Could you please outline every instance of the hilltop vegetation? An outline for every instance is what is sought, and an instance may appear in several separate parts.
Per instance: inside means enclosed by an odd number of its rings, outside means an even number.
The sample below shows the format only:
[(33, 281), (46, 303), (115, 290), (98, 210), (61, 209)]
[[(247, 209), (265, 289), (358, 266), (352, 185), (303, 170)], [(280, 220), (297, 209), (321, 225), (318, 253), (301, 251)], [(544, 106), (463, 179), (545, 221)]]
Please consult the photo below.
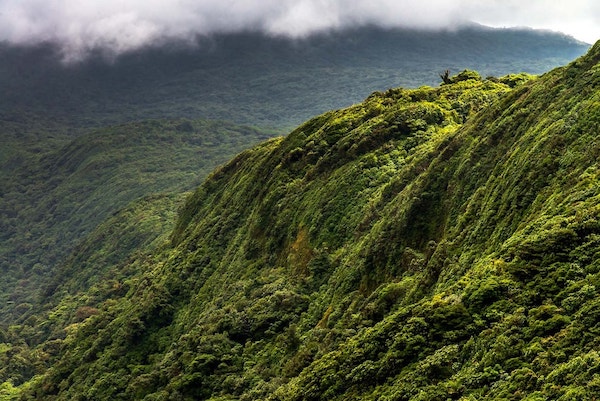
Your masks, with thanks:
[[(155, 242), (141, 254), (133, 253), (118, 266), (125, 274), (109, 282), (96, 298), (86, 297), (90, 288), (72, 281), (62, 288), (60, 324), (38, 338), (39, 346), (16, 348), (9, 333), (4, 333), (3, 355), (42, 355), (19, 379), (26, 382), (6, 381), (1, 390), (24, 399), (268, 400), (543, 400), (590, 400), (598, 393), (600, 361), (597, 351), (598, 256), (600, 186), (597, 166), (600, 92), (600, 47), (598, 43), (584, 58), (537, 78), (520, 75), (486, 80), (467, 70), (441, 86), (375, 92), (361, 104), (315, 117), (284, 138), (272, 139), (244, 152), (216, 171), (189, 197), (180, 212), (168, 243)], [(77, 264), (94, 265), (94, 249), (122, 234), (109, 228), (89, 250), (80, 254)], [(68, 322), (64, 336), (59, 328)], [(101, 287), (104, 280), (90, 282)]]

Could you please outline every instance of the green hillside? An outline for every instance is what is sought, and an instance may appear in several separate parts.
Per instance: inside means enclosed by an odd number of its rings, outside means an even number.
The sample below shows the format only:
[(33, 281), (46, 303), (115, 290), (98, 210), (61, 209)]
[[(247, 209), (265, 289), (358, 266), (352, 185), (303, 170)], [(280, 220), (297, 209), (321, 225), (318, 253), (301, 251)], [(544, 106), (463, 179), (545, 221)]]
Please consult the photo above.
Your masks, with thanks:
[(14, 306), (13, 313), (19, 313), (18, 320), (22, 323), (0, 327), (0, 382), (0, 399), (14, 399), (15, 387), (28, 379), (33, 375), (43, 373), (60, 349), (60, 339), (71, 324), (77, 323), (99, 312), (98, 308), (109, 299), (124, 295), (130, 283), (129, 279), (143, 272), (135, 259), (149, 260), (151, 254), (164, 245), (168, 238), (168, 233), (173, 229), (177, 210), (181, 207), (186, 196), (182, 195), (154, 195), (141, 199), (114, 213), (81, 241), (71, 255), (53, 275), (47, 274), (43, 277), (31, 278), (38, 285), (43, 285), (46, 293), (33, 299), (34, 304), (24, 303)]
[(61, 64), (56, 49), (47, 43), (37, 46), (14, 46), (0, 42), (0, 234), (0, 326), (5, 327), (24, 322), (39, 311), (60, 278), (57, 272), (74, 249), (107, 218), (132, 202), (156, 193), (178, 193), (196, 188), (211, 170), (242, 150), (285, 131), (310, 116), (357, 102), (374, 90), (398, 85), (413, 86), (426, 82), (436, 84), (443, 69), (479, 68), (485, 75), (525, 70), (537, 74), (581, 55), (589, 46), (562, 34), (520, 29), (495, 29), (473, 26), (450, 32), (417, 32), (409, 30), (364, 28), (336, 31), (295, 40), (249, 32), (198, 38), (197, 48), (175, 44), (146, 48), (110, 60), (98, 53), (78, 64)]
[[(16, 377), (4, 371), (0, 397), (53, 400), (199, 400), (442, 400), (591, 400), (599, 392), (598, 319), (599, 186), (596, 162), (600, 151), (597, 140), (600, 111), (600, 42), (583, 58), (535, 79), (524, 75), (482, 80), (477, 73), (465, 71), (437, 88), (397, 89), (374, 93), (361, 104), (313, 118), (286, 137), (271, 140), (241, 154), (211, 174), (182, 207), (169, 242), (161, 248), (157, 242), (141, 254), (129, 253), (112, 280), (103, 271), (87, 285), (73, 273), (58, 291), (65, 302), (47, 316), (60, 316), (52, 331), (38, 335), (37, 342), (18, 345), (15, 330), (33, 326), (14, 326), (4, 337), (0, 355), (18, 355), (29, 370)], [(73, 255), (80, 265), (94, 267), (95, 249), (111, 249), (102, 242), (131, 238), (114, 222), (102, 227), (92, 248)], [(91, 299), (90, 284), (101, 296)]]
[(201, 183), (211, 170), (245, 148), (268, 138), (274, 133), (229, 123), (179, 119), (137, 122), (94, 130), (75, 139), (70, 138), (65, 134), (57, 134), (48, 138), (6, 138), (7, 151), (0, 172), (0, 270), (4, 274), (0, 286), (0, 318), (6, 325), (24, 318), (23, 312), (38, 304), (39, 290), (47, 291), (48, 278), (56, 274), (54, 270), (80, 241), (106, 219), (133, 201), (154, 193), (179, 193), (190, 190)]

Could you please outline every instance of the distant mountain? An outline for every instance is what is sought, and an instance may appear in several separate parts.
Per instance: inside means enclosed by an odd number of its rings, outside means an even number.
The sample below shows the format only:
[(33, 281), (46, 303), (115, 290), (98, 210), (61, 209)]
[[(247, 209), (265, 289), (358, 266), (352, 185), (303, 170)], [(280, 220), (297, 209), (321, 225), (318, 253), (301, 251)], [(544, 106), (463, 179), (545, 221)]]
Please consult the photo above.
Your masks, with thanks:
[[(537, 78), (524, 75), (485, 79), (472, 70), (448, 77), (442, 86), (378, 91), (359, 104), (312, 118), (285, 137), (272, 139), (245, 151), (211, 174), (180, 209), (169, 243), (158, 245), (148, 236), (138, 252), (127, 247), (136, 231), (135, 219), (146, 206), (153, 214), (178, 199), (156, 198), (137, 204), (97, 229), (65, 265), (65, 280), (53, 286), (56, 305), (0, 332), (1, 390), (8, 397), (51, 400), (353, 400), (593, 400), (600, 389), (599, 321), (600, 287), (600, 173), (597, 163), (600, 152), (600, 41), (582, 58)], [(123, 238), (125, 251), (114, 246)]]
[(313, 115), (359, 102), (374, 91), (400, 86), (438, 85), (440, 73), (448, 69), (455, 73), (467, 68), (478, 70), (484, 76), (523, 72), (539, 74), (570, 61), (584, 53), (589, 46), (562, 34), (524, 29), (493, 29), (480, 26), (472, 26), (452, 31), (435, 32), (393, 29), (361, 28), (320, 34), (297, 40), (248, 32), (199, 38), (197, 47), (191, 48), (180, 45), (145, 49), (107, 61), (101, 54), (75, 65), (61, 65), (56, 50), (49, 45), (30, 48), (17, 48), (4, 45), (0, 49), (0, 122), (24, 124), (29, 131), (34, 121), (43, 121), (47, 127), (63, 124), (78, 127), (98, 126), (151, 118), (209, 118), (259, 126), (292, 127)]

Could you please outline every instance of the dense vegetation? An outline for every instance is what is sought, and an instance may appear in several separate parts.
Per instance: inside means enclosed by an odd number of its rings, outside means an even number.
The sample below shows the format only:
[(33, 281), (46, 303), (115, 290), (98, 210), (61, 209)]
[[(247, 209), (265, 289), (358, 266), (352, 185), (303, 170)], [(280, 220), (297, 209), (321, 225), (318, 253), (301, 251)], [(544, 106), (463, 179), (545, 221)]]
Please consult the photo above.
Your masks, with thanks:
[[(175, 46), (145, 49), (109, 61), (102, 54), (74, 65), (61, 65), (51, 45), (18, 48), (0, 44), (0, 164), (0, 269), (4, 275), (0, 285), (0, 318), (6, 326), (23, 320), (41, 301), (37, 298), (48, 291), (47, 284), (70, 251), (107, 217), (132, 201), (156, 192), (179, 192), (195, 188), (215, 166), (260, 141), (286, 131), (265, 129), (264, 125), (282, 126), (294, 124), (317, 112), (357, 101), (374, 89), (400, 84), (411, 86), (425, 82), (436, 82), (441, 68), (479, 67), (485, 73), (500, 74), (513, 70), (544, 71), (582, 53), (588, 46), (560, 34), (523, 30), (498, 30), (475, 26), (452, 32), (421, 32), (367, 28), (334, 32), (297, 41), (248, 33), (200, 38), (196, 49)], [(199, 116), (251, 123), (263, 128), (250, 128), (229, 123), (200, 121)]]
[[(113, 253), (115, 238), (131, 239), (130, 230), (144, 230), (143, 225), (109, 222), (76, 253), (65, 268), (66, 280), (55, 287), (55, 309), (49, 309), (45, 332), (33, 318), (2, 333), (0, 357), (21, 363), (20, 369), (3, 370), (0, 397), (49, 400), (106, 399), (183, 400), (201, 399), (340, 400), (523, 400), (591, 400), (600, 390), (598, 334), (600, 196), (597, 133), (600, 127), (600, 42), (585, 57), (537, 78), (523, 75), (484, 79), (470, 70), (450, 78), (443, 86), (375, 92), (361, 104), (313, 118), (286, 137), (270, 140), (245, 152), (214, 172), (182, 206), (170, 237), (150, 238), (141, 252)], [(139, 209), (160, 210), (160, 197), (124, 213), (123, 220), (133, 222)], [(17, 330), (34, 330), (30, 344), (18, 343)], [(84, 280), (77, 279), (78, 265), (82, 267)], [(100, 269), (99, 276), (89, 275), (90, 269)]]
[(24, 320), (38, 304), (40, 283), (52, 278), (70, 251), (107, 217), (132, 201), (156, 192), (178, 192), (192, 189), (217, 165), (241, 150), (284, 131), (235, 126), (231, 123), (198, 121), (198, 115), (279, 127), (294, 124), (317, 112), (357, 101), (372, 89), (400, 84), (411, 86), (425, 82), (436, 82), (440, 68), (461, 69), (467, 66), (478, 67), (486, 73), (501, 74), (512, 70), (543, 71), (581, 54), (588, 46), (560, 34), (522, 30), (498, 30), (475, 26), (451, 32), (421, 32), (367, 28), (328, 33), (297, 41), (248, 33), (200, 38), (195, 49), (174, 46), (144, 49), (109, 61), (101, 54), (74, 65), (61, 65), (51, 45), (19, 48), (0, 43), (0, 141), (0, 270), (4, 275), (0, 287), (0, 318), (6, 325)]
[(4, 276), (0, 284), (0, 319), (5, 322), (15, 322), (23, 318), (23, 313), (38, 303), (39, 288), (48, 284), (48, 278), (55, 275), (54, 269), (83, 237), (108, 217), (131, 202), (153, 193), (180, 193), (198, 186), (211, 170), (251, 144), (263, 141), (274, 134), (228, 123), (197, 120), (152, 120), (99, 129), (73, 139), (65, 135), (56, 135), (51, 139), (6, 138), (6, 152), (0, 172), (0, 270)]
[[(563, 35), (519, 30), (497, 30), (475, 27), (452, 33), (420, 33), (392, 30), (362, 29), (319, 35), (299, 42), (249, 33), (200, 38), (198, 48), (173, 47), (144, 49), (110, 61), (101, 55), (73, 65), (62, 65), (51, 45), (19, 48), (0, 43), (0, 141), (0, 268), (6, 275), (0, 286), (0, 317), (8, 319), (5, 306), (32, 302), (29, 289), (38, 287), (36, 277), (51, 272), (78, 240), (108, 216), (130, 201), (155, 192), (188, 190), (196, 186), (215, 166), (262, 139), (284, 132), (281, 127), (302, 121), (310, 115), (357, 101), (374, 88), (436, 80), (439, 67), (454, 68), (490, 63), (492, 73), (530, 68), (532, 72), (544, 71), (583, 52), (587, 46)], [(196, 121), (199, 116), (248, 123), (262, 128), (235, 127), (230, 123), (212, 123)], [(415, 66), (406, 60), (420, 60)], [(277, 125), (277, 131), (263, 128)]]
[(125, 279), (141, 273), (140, 266), (133, 260), (145, 258), (165, 243), (173, 226), (177, 210), (185, 197), (181, 195), (156, 195), (137, 201), (115, 213), (86, 237), (76, 248), (54, 277), (46, 273), (43, 283), (47, 292), (43, 297), (36, 298), (37, 304), (18, 304), (10, 311), (18, 316), (7, 316), (7, 320), (18, 319), (21, 323), (0, 329), (0, 376), (3, 383), (0, 387), (0, 399), (12, 399), (17, 392), (14, 386), (22, 383), (33, 375), (44, 372), (53, 357), (60, 349), (60, 342), (56, 338), (62, 338), (69, 326), (100, 312), (96, 307), (108, 299), (125, 294)]
[(248, 32), (199, 38), (197, 48), (174, 45), (140, 50), (108, 61), (100, 54), (83, 62), (64, 66), (52, 47), (14, 48), (0, 45), (0, 120), (25, 127), (27, 132), (41, 120), (52, 125), (62, 123), (75, 128), (104, 126), (151, 118), (209, 118), (256, 126), (292, 128), (309, 118), (328, 110), (347, 106), (360, 101), (371, 92), (397, 86), (414, 87), (425, 84), (436, 85), (438, 74), (445, 69), (457, 72), (467, 68), (477, 70), (484, 76), (498, 76), (520, 71), (537, 74), (566, 63), (583, 54), (590, 47), (561, 34), (520, 29), (496, 29), (475, 26), (453, 31), (434, 32), (369, 28), (352, 29), (315, 35), (300, 41)]

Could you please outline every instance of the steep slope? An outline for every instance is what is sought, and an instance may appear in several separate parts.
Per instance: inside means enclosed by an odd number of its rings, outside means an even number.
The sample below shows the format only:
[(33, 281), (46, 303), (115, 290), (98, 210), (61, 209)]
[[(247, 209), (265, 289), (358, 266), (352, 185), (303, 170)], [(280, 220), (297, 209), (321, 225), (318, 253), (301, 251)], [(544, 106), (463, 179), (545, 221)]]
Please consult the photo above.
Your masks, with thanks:
[(69, 328), (54, 365), (23, 388), (25, 399), (265, 399), (280, 400), (591, 399), (598, 391), (600, 360), (597, 353), (598, 251), (600, 186), (597, 168), (600, 91), (600, 42), (585, 56), (570, 65), (524, 83), (516, 76), (484, 81), (468, 70), (438, 88), (397, 89), (371, 95), (366, 101), (348, 109), (327, 113), (304, 124), (286, 138), (274, 139), (241, 154), (209, 177), (183, 207), (172, 237), (172, 247), (154, 255), (127, 294), (98, 313)]

